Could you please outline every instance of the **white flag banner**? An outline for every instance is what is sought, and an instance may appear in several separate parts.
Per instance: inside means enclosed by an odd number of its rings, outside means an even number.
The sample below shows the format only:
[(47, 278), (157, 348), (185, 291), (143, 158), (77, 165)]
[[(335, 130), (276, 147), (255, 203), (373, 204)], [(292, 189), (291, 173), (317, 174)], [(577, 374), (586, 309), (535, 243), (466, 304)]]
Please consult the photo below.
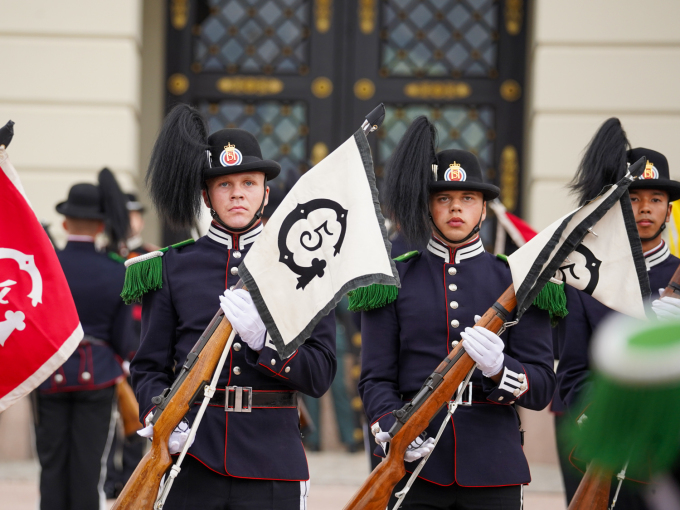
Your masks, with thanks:
[[(640, 241), (627, 189), (633, 179), (626, 177), (617, 184), (605, 189), (598, 197), (553, 223), (508, 257), (517, 298), (518, 318), (527, 309), (538, 293), (551, 278), (572, 286), (587, 293), (608, 307), (622, 313), (641, 319), (646, 319), (644, 299), (650, 295), (649, 282)], [(636, 170), (631, 165), (631, 174)]]
[(331, 154), (301, 177), (276, 210), (239, 268), (239, 274), (251, 294), (276, 349), (283, 358), (289, 356), (308, 338), (317, 322), (335, 307), (344, 294), (357, 288), (375, 284), (399, 286), (398, 274), (390, 255), (391, 248), (380, 209), (370, 149), (363, 130), (359, 130)]

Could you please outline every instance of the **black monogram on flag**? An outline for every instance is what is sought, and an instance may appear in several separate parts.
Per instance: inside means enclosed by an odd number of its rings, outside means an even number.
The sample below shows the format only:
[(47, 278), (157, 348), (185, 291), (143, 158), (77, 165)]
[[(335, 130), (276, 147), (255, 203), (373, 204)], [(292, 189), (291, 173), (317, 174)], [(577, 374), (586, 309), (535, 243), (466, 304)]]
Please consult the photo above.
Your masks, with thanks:
[[(278, 235), (279, 260), (298, 276), (298, 283), (295, 289), (303, 289), (315, 277), (323, 277), (327, 261), (314, 256), (308, 266), (302, 266), (295, 261), (295, 251), (300, 258), (301, 251), (297, 250), (298, 246), (293, 246), (294, 250), (289, 249), (288, 240), (289, 234), (297, 222), (305, 220), (312, 225), (304, 229), (296, 241), (301, 248), (307, 252), (314, 252), (321, 249), (326, 240), (337, 238), (333, 247), (334, 251), (333, 256), (339, 255), (345, 235), (348, 211), (336, 202), (328, 199), (315, 199), (303, 204), (299, 204), (287, 215), (282, 224)], [(329, 228), (329, 219), (323, 219), (328, 215), (316, 215), (310, 222), (309, 215), (324, 209), (336, 212)], [(340, 232), (332, 226), (335, 221), (340, 227)], [(315, 220), (319, 222), (317, 226), (313, 224)]]
[(571, 255), (573, 257), (575, 252), (583, 256), (584, 262), (580, 260), (576, 262), (568, 260), (566, 264), (558, 268), (559, 277), (562, 281), (584, 291), (591, 296), (599, 281), (599, 271), (602, 261), (595, 257), (592, 251), (582, 244), (580, 244)]

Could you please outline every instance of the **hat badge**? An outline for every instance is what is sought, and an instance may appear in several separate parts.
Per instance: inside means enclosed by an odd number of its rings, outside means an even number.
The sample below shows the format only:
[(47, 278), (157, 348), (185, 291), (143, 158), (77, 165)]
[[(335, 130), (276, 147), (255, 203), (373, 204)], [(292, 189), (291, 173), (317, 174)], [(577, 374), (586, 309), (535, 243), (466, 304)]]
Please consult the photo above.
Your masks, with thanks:
[(642, 179), (659, 179), (659, 173), (657, 169), (651, 161), (647, 160), (645, 168), (641, 176)]
[(455, 161), (450, 164), (444, 175), (444, 180), (447, 181), (457, 182), (466, 180), (466, 173), (459, 163)]
[(229, 143), (223, 147), (225, 148), (220, 155), (220, 163), (224, 166), (233, 166), (238, 165), (242, 162), (243, 158), (242, 154), (233, 144)]

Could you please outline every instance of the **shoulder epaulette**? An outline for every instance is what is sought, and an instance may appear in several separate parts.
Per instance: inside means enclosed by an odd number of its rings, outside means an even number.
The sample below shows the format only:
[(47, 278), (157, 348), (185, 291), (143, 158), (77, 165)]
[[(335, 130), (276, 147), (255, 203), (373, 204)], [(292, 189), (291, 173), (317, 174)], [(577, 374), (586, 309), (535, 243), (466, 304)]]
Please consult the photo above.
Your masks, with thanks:
[(171, 248), (177, 249), (195, 243), (195, 239), (189, 239), (164, 248), (135, 257), (125, 261), (126, 271), (124, 286), (120, 295), (126, 304), (130, 304), (134, 302), (141, 301), (142, 296), (148, 292), (162, 288), (162, 256)]
[(118, 263), (123, 264), (126, 260), (121, 256), (114, 252), (107, 252), (107, 254), (108, 258)]
[[(549, 312), (552, 327), (556, 326), (559, 320), (563, 318), (568, 314), (565, 291), (563, 282), (552, 279), (546, 283), (532, 303), (532, 305), (538, 308)], [(503, 254), (498, 254), (495, 256), (509, 265), (507, 256)]]
[[(349, 304), (348, 309), (355, 312), (367, 311), (383, 307), (396, 300), (398, 293), (398, 289), (396, 286), (380, 284), (373, 284), (366, 287), (362, 287), (354, 290), (348, 293)], [(404, 262), (418, 255), (419, 251), (410, 251), (394, 258), (394, 262)]]
[(396, 262), (405, 262), (421, 253), (416, 250), (415, 250), (403, 254), (398, 256), (393, 259)]

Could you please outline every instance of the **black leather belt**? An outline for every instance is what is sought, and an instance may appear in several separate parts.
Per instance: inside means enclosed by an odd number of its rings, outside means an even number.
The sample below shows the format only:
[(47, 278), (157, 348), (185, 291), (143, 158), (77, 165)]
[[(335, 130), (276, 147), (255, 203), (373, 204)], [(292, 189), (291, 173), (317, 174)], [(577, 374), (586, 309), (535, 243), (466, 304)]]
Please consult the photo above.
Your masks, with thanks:
[[(252, 409), (265, 408), (297, 408), (297, 391), (274, 391), (254, 390), (250, 387), (229, 386), (225, 389), (217, 389), (209, 404), (211, 406), (225, 407), (226, 412), (251, 412)], [(203, 395), (200, 391), (193, 403), (196, 405), (202, 403), (203, 399)], [(227, 405), (225, 406), (225, 396), (227, 399)]]
[[(463, 392), (461, 402), (464, 405), (470, 405), (474, 402), (487, 402), (487, 393), (479, 386), (468, 384), (468, 385)], [(402, 400), (408, 401), (414, 398), (419, 391), (412, 391), (408, 392), (402, 393)], [(470, 393), (471, 388), (472, 392)]]

